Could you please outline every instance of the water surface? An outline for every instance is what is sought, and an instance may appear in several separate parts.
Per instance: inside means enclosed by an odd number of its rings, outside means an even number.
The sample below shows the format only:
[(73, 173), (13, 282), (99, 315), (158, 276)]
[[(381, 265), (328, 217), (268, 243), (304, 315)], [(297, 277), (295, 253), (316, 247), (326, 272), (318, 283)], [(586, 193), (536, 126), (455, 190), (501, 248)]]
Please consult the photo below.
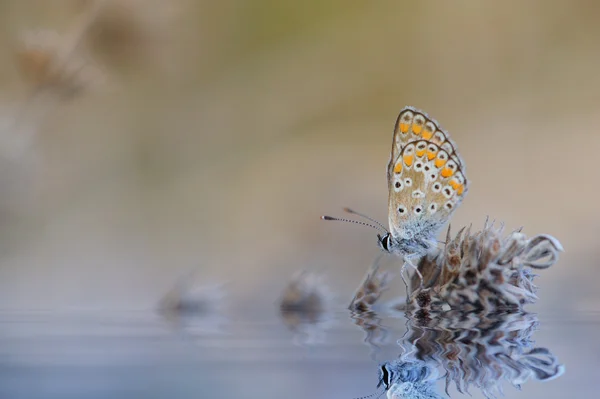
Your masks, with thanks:
[[(400, 384), (411, 389), (424, 382), (437, 396), (404, 396), (409, 397), (446, 397), (443, 359), (455, 359), (457, 364), (473, 361), (481, 363), (483, 386), (502, 387), (506, 398), (563, 398), (574, 393), (579, 397), (595, 397), (598, 385), (596, 371), (600, 362), (600, 347), (596, 338), (600, 320), (597, 314), (525, 314), (480, 318), (476, 316), (435, 318), (426, 322), (411, 320), (401, 313), (351, 315), (342, 310), (317, 320), (295, 315), (282, 317), (277, 310), (239, 314), (234, 318), (206, 315), (195, 317), (165, 317), (155, 312), (3, 312), (0, 317), (0, 398), (156, 398), (167, 397), (190, 398), (350, 398), (379, 393), (395, 381), (383, 380), (378, 392), (382, 364), (394, 371), (398, 391)], [(471, 385), (458, 387), (477, 398), (486, 397), (472, 376), (456, 371), (447, 391), (456, 399), (464, 396), (457, 391), (456, 381), (471, 380)], [(520, 391), (512, 385), (520, 378)], [(452, 353), (452, 348), (462, 348), (462, 353)], [(488, 365), (480, 360), (489, 356)]]

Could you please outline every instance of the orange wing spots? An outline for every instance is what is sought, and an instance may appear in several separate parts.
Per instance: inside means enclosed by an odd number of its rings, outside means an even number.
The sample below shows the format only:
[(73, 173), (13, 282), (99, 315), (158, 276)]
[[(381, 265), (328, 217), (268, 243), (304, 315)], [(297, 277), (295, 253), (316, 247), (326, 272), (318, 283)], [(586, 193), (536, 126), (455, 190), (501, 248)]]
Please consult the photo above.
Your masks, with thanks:
[(417, 135), (419, 135), (421, 133), (422, 129), (422, 125), (419, 124), (415, 122), (412, 126), (412, 132)]
[(424, 130), (422, 134), (423, 139), (426, 140), (430, 140), (433, 135), (435, 131), (435, 125), (430, 121), (425, 124)]
[(414, 160), (414, 156), (412, 155), (404, 155), (403, 160), (406, 165), (410, 167), (412, 164)]
[(423, 125), (425, 124), (425, 120), (423, 116), (424, 115), (416, 114), (413, 120), (412, 128), (412, 132), (416, 135), (420, 135), (423, 129)]
[(410, 126), (411, 126), (414, 114), (410, 111), (406, 111), (402, 114), (401, 114), (399, 118), (400, 120), (399, 128), (401, 132), (405, 134), (408, 133)]
[(441, 176), (445, 178), (451, 177), (454, 173), (455, 172), (451, 169), (447, 167), (445, 167), (441, 172)]
[(443, 159), (437, 158), (434, 163), (434, 165), (438, 168), (440, 168), (446, 164), (447, 160), (445, 159)]
[(427, 147), (427, 143), (424, 141), (419, 141), (416, 146), (416, 150), (415, 152), (417, 157), (421, 157), (425, 154)]
[(436, 156), (438, 152), (438, 147), (434, 145), (429, 145), (427, 149), (427, 156), (430, 161), (434, 159)]
[(397, 174), (401, 173), (403, 166), (401, 162), (400, 162), (396, 163), (396, 164), (394, 168), (394, 173)]
[(462, 195), (464, 191), (464, 185), (459, 182), (456, 178), (453, 178), (449, 183), (452, 188), (459, 194), (457, 195)]

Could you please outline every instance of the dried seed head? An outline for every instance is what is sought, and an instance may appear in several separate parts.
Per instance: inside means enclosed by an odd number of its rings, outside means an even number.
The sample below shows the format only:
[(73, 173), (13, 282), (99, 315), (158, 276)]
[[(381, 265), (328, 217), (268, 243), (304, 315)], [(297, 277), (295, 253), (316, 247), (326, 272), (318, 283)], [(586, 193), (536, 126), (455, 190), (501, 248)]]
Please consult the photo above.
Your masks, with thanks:
[(305, 271), (301, 271), (294, 275), (283, 292), (280, 302), (280, 309), (284, 312), (290, 311), (303, 313), (311, 318), (316, 318), (329, 307), (331, 298), (331, 292), (321, 276)]
[(17, 63), (22, 74), (28, 83), (32, 85), (35, 90), (44, 90), (64, 99), (69, 99), (90, 89), (100, 86), (105, 81), (105, 76), (97, 65), (85, 54), (81, 51), (75, 51), (66, 58), (62, 57), (65, 38), (53, 31), (47, 30), (28, 31), (23, 34), (19, 46), (15, 52)]
[(353, 298), (349, 306), (350, 310), (362, 312), (370, 310), (371, 308), (381, 296), (389, 287), (389, 282), (391, 279), (391, 275), (385, 271), (379, 271), (379, 266), (376, 261), (375, 264), (369, 269), (362, 282), (357, 289)]
[(524, 266), (539, 269), (544, 269), (553, 265), (558, 259), (558, 252), (564, 251), (560, 243), (554, 237), (547, 235), (538, 235), (528, 241), (521, 259)]
[(280, 315), (283, 322), (294, 334), (294, 341), (299, 344), (315, 344), (324, 340), (324, 333), (333, 323), (333, 316), (331, 315), (333, 295), (321, 276), (310, 272), (300, 271), (293, 276), (284, 291), (280, 300)]
[(423, 306), (423, 301), (419, 299), (420, 288), (413, 278), (410, 305), (419, 309), (439, 310), (437, 304), (448, 304), (452, 309), (495, 310), (520, 309), (526, 304), (535, 302), (537, 288), (533, 283), (534, 275), (526, 268), (543, 269), (552, 266), (558, 259), (558, 253), (563, 250), (557, 239), (547, 235), (541, 235), (528, 239), (521, 231), (516, 231), (502, 239), (501, 234), (503, 227), (495, 228), (493, 223), (486, 222), (484, 230), (471, 234), (469, 229), (463, 229), (452, 239), (448, 239), (445, 248), (427, 256), (438, 260), (435, 264), (423, 260), (418, 267), (422, 274), (430, 273), (432, 268), (442, 268), (438, 278), (426, 285), (431, 289), (431, 305)]
[(168, 313), (189, 314), (205, 314), (213, 312), (220, 312), (226, 296), (226, 292), (222, 283), (200, 283), (195, 277), (195, 270), (187, 273), (179, 279), (177, 283), (168, 291), (160, 301), (158, 307), (160, 311)]
[[(136, 65), (153, 65), (160, 60), (162, 53), (167, 49), (168, 35), (176, 26), (174, 22), (180, 9), (176, 1), (152, 0), (101, 0), (102, 4), (84, 39), (89, 49), (106, 64), (118, 67)], [(76, 0), (77, 8), (90, 9), (98, 0)]]
[(522, 253), (525, 247), (527, 241), (527, 237), (523, 234), (519, 232), (513, 232), (506, 240), (501, 251), (502, 253), (498, 259), (498, 263), (502, 265), (506, 264), (510, 262)]

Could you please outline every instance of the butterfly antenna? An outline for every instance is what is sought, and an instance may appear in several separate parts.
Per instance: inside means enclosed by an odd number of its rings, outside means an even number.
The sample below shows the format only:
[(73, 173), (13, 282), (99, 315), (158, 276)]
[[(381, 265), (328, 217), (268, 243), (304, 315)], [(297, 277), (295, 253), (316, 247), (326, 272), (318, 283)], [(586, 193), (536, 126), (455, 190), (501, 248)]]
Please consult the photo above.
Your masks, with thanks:
[[(374, 396), (379, 392), (377, 391), (372, 394), (366, 396), (354, 398), (355, 399), (365, 399), (370, 398)], [(384, 392), (379, 393), (379, 395), (376, 397), (378, 398), (385, 392), (385, 388), (383, 391)]]
[(366, 219), (376, 224), (382, 228), (383, 230), (387, 232), (387, 229), (381, 223), (376, 220), (373, 219), (368, 216), (361, 213), (355, 211), (349, 208), (346, 207), (342, 209), (348, 213), (356, 215)]
[(381, 227), (367, 223), (359, 221), (347, 219), (337, 218), (329, 216), (321, 216), (321, 219), (324, 220), (335, 221), (339, 221), (353, 223), (362, 225), (374, 228), (374, 229), (387, 233), (387, 230), (381, 228)]

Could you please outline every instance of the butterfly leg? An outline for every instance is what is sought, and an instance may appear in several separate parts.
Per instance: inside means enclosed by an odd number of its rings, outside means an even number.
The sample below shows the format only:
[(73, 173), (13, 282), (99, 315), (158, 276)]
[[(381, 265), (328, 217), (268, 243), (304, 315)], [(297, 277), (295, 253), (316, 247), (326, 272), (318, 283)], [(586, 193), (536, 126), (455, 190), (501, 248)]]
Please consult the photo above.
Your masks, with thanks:
[(415, 273), (419, 276), (420, 280), (420, 285), (419, 289), (423, 289), (424, 288), (423, 277), (419, 270), (418, 271), (418, 267), (413, 264), (411, 259), (412, 258), (408, 257), (404, 259), (404, 263), (401, 269), (400, 274), (406, 288), (407, 298), (407, 304), (409, 303), (409, 299), (410, 295), (408, 282), (406, 280), (404, 276), (404, 272), (406, 268), (407, 265), (414, 269)]

